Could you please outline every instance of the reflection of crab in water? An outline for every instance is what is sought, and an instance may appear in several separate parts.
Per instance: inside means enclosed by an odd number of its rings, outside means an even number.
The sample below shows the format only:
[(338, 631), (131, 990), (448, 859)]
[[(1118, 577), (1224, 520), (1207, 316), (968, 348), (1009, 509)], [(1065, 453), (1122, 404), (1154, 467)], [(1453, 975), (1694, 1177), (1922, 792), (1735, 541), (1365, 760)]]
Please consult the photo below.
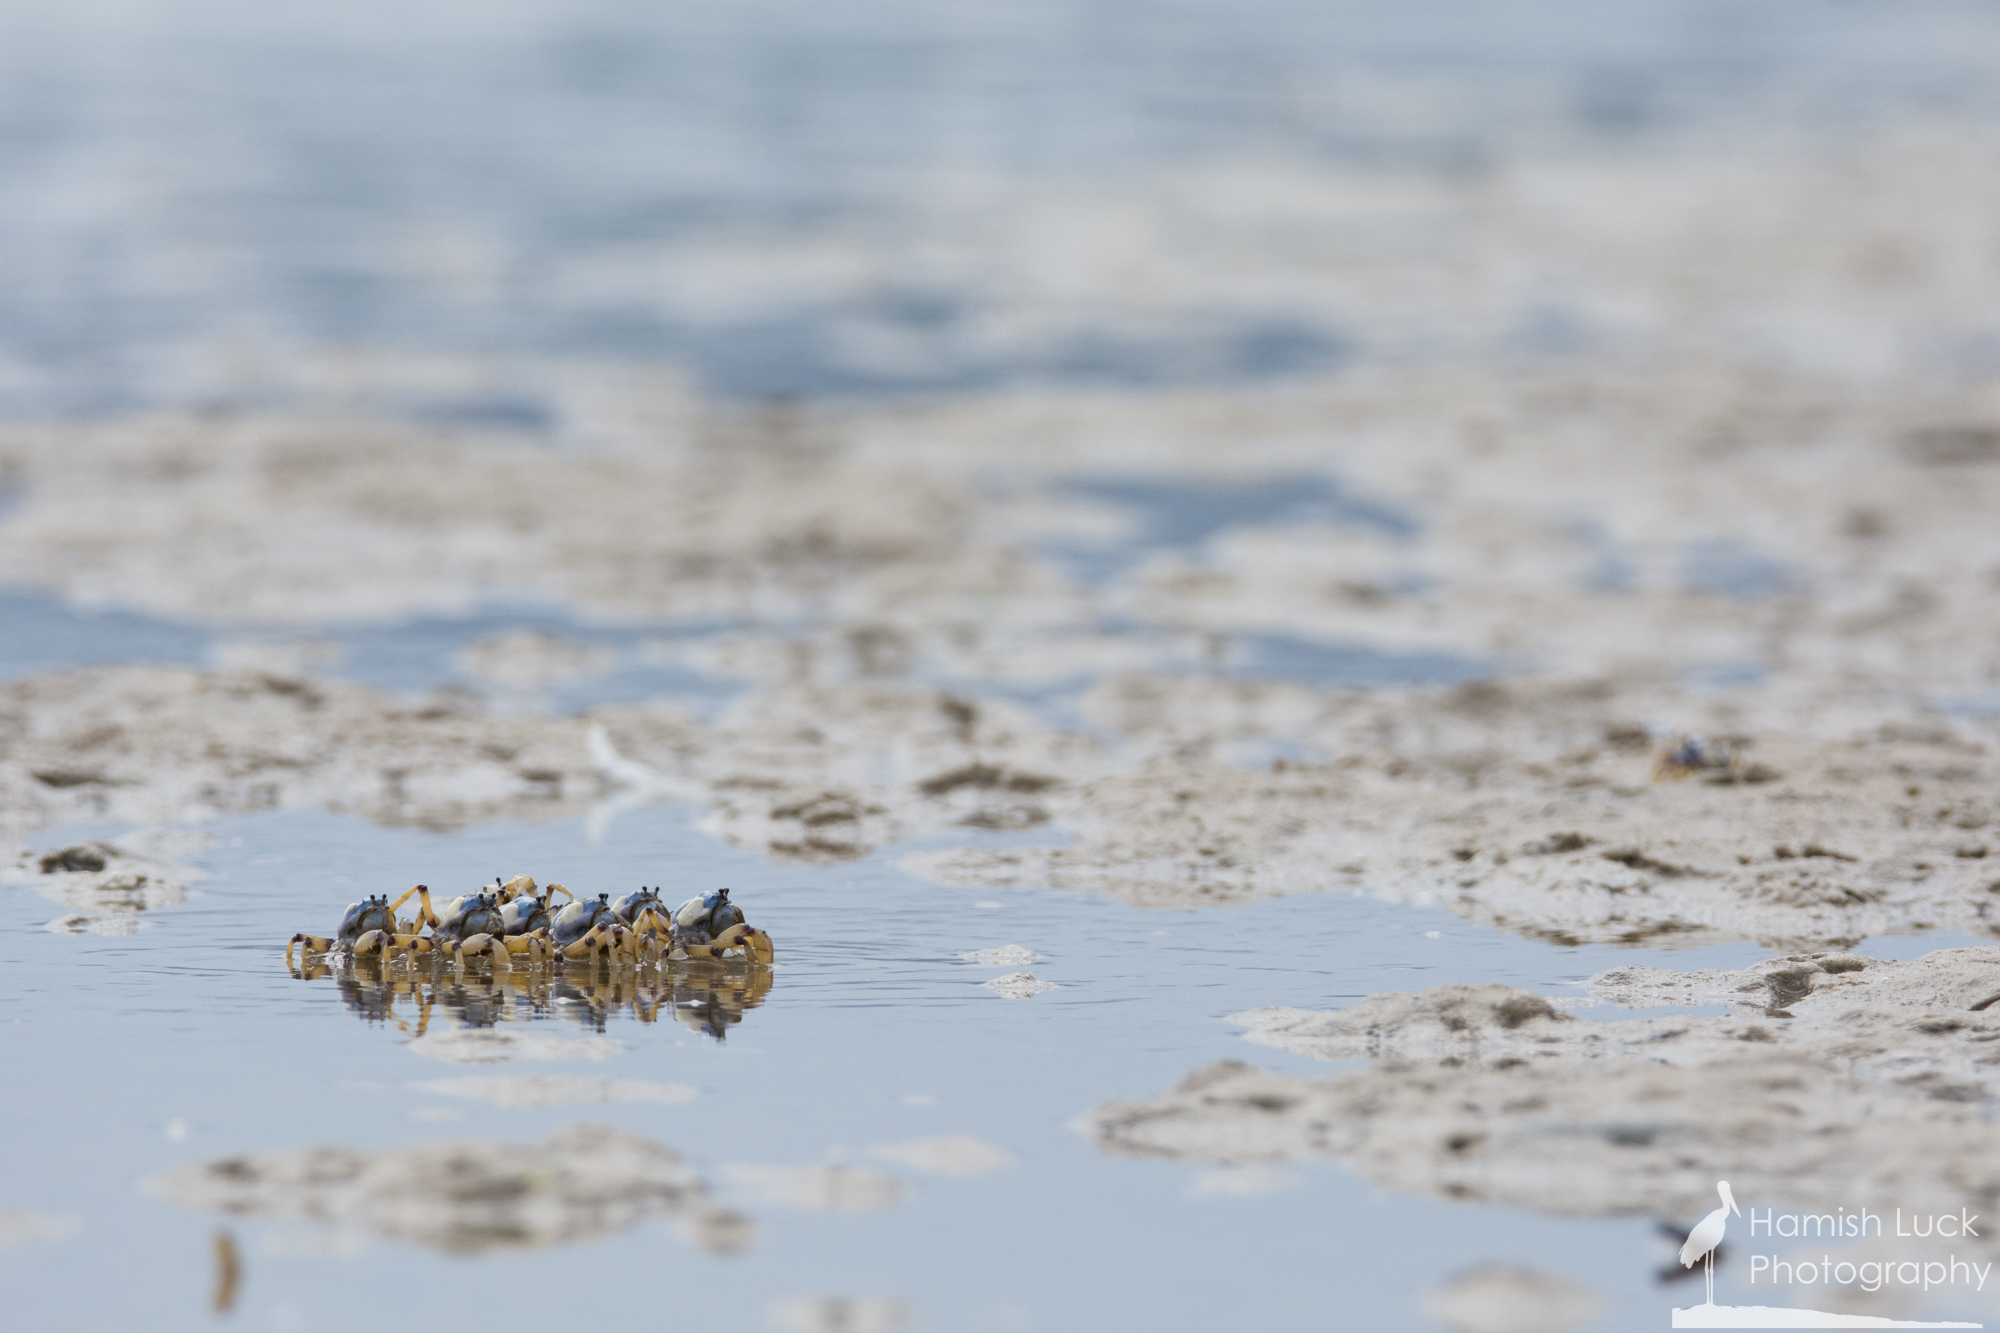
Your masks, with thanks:
[[(448, 956), (462, 969), (467, 957), (486, 956), (499, 968), (522, 956), (531, 964), (595, 960), (642, 964), (739, 958), (752, 963), (770, 964), (775, 953), (768, 935), (747, 923), (724, 889), (695, 897), (669, 913), (656, 890), (644, 888), (613, 901), (604, 893), (593, 900), (578, 898), (559, 883), (538, 894), (533, 878), (522, 875), (450, 901), (441, 911), (433, 907), (427, 886), (417, 885), (392, 903), (384, 893), (350, 904), (332, 938), (296, 934), (286, 948), (287, 967), (292, 967), (292, 948), (303, 945), (302, 960), (332, 953), (354, 958)], [(395, 915), (413, 895), (421, 901), (419, 915), (405, 923)], [(558, 911), (552, 910), (557, 893), (571, 900)]]
[(722, 1042), (729, 1028), (743, 1021), (746, 1011), (762, 1003), (771, 986), (771, 972), (758, 967), (747, 974), (729, 973), (699, 977), (676, 978), (670, 996), (672, 1016), (687, 1028)]
[[(306, 980), (334, 979), (343, 1003), (364, 1022), (393, 1023), (407, 1035), (423, 1036), (435, 1011), (468, 1027), (480, 1028), (563, 1016), (601, 1032), (609, 1020), (624, 1011), (644, 1023), (656, 1022), (666, 1012), (690, 1029), (720, 1039), (752, 1009), (760, 1005), (773, 987), (774, 973), (769, 968), (721, 969), (711, 967), (659, 969), (650, 981), (635, 970), (595, 968), (590, 976), (556, 975), (551, 969), (494, 970), (490, 977), (422, 974), (394, 968), (382, 954), (351, 958), (322, 954), (309, 958), (299, 975)], [(406, 1022), (396, 1007), (405, 1002), (414, 1006), (414, 1024)]]

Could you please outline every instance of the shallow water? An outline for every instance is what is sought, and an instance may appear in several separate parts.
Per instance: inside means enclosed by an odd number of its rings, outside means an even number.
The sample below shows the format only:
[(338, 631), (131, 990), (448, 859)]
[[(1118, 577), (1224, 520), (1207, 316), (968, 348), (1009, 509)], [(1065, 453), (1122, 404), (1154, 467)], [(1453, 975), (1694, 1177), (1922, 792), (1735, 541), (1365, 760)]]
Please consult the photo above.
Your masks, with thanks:
[[(1761, 954), (1748, 944), (1674, 952), (1537, 945), (1427, 910), (1344, 896), (1306, 896), (1202, 913), (1139, 910), (1096, 896), (929, 887), (894, 869), (888, 854), (823, 870), (776, 865), (706, 839), (678, 806), (627, 813), (594, 845), (575, 820), (432, 834), (323, 815), (272, 815), (219, 824), (195, 896), (126, 937), (64, 937), (41, 928), (57, 907), (23, 887), (1, 896), (9, 1064), (43, 1076), (8, 1079), (0, 1104), (12, 1153), (7, 1205), (79, 1220), (77, 1238), (0, 1253), (14, 1316), (36, 1328), (208, 1325), (211, 1232), (229, 1224), (245, 1257), (238, 1320), (244, 1327), (331, 1327), (374, 1305), (412, 1323), (504, 1309), (509, 1323), (588, 1312), (592, 1318), (652, 1315), (664, 1290), (698, 1291), (750, 1328), (774, 1300), (811, 1293), (889, 1294), (908, 1302), (918, 1328), (1273, 1327), (1404, 1327), (1442, 1276), (1475, 1260), (1510, 1259), (1568, 1271), (1616, 1303), (1615, 1327), (1653, 1321), (1684, 1295), (1654, 1283), (1666, 1251), (1649, 1222), (1572, 1222), (1382, 1193), (1330, 1164), (1287, 1165), (1258, 1197), (1231, 1197), (1210, 1171), (1100, 1156), (1068, 1123), (1101, 1100), (1159, 1092), (1199, 1065), (1231, 1057), (1304, 1074), (1329, 1067), (1242, 1042), (1223, 1016), (1256, 1005), (1334, 1006), (1375, 991), (1494, 980), (1561, 995), (1587, 974), (1621, 961), (1737, 968)], [(281, 963), (282, 942), (296, 929), (328, 930), (348, 898), (417, 881), (453, 886), (527, 868), (587, 891), (661, 882), (677, 893), (727, 882), (781, 951), (770, 990), (716, 1041), (690, 1021), (559, 1004), (539, 1015), (511, 1006), (504, 1021), (570, 1038), (601, 1028), (622, 1049), (606, 1063), (462, 1067), (422, 1060), (407, 1047), (417, 1009), (405, 999), (390, 1022), (363, 1020), (333, 979), (295, 981)], [(285, 1223), (185, 1214), (137, 1191), (137, 1180), (182, 1161), (325, 1143), (383, 1147), (454, 1134), (528, 1142), (578, 1120), (623, 1125), (676, 1148), (760, 1229), (746, 1254), (711, 1258), (650, 1225), (575, 1249), (458, 1260)], [(445, 1076), (526, 1071), (689, 1083), (700, 1095), (686, 1104), (513, 1110), (440, 1098), (411, 1085)], [(794, 1212), (731, 1180), (730, 1164), (818, 1165), (866, 1165), (905, 1177), (905, 1202), (871, 1214)], [(941, 1134), (971, 1134), (1008, 1152), (1016, 1164), (974, 1179), (932, 1178), (869, 1155), (870, 1147)], [(1007, 943), (1038, 951), (1034, 974), (1060, 987), (1025, 1000), (1001, 999), (979, 983), (1007, 969), (972, 966), (955, 955)], [(112, 830), (67, 829), (37, 845)], [(431, 1032), (457, 1021), (436, 1009)]]

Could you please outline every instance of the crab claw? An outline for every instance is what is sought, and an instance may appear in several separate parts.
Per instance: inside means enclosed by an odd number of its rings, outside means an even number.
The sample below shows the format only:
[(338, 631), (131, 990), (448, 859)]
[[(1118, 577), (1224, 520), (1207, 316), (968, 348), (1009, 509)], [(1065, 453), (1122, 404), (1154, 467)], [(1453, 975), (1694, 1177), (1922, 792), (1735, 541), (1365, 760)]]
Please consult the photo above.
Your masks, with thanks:
[(394, 935), (381, 929), (373, 929), (358, 935), (349, 949), (355, 957), (362, 957), (380, 953), (386, 955), (394, 945)]
[(462, 976), (467, 955), (483, 954), (491, 958), (496, 969), (507, 964), (511, 960), (504, 938), (489, 934), (481, 933), (469, 937), (463, 941), (451, 943), (446, 946), (453, 958), (457, 973)]
[(729, 928), (716, 937), (714, 946), (725, 949), (741, 949), (745, 957), (754, 962), (769, 964), (774, 960), (774, 947), (768, 934), (746, 923), (740, 923)]
[(300, 946), (300, 965), (308, 964), (311, 953), (324, 954), (334, 949), (336, 943), (334, 939), (316, 936), (306, 933), (294, 934), (286, 947), (286, 961), (288, 968), (292, 966), (292, 951), (294, 946)]

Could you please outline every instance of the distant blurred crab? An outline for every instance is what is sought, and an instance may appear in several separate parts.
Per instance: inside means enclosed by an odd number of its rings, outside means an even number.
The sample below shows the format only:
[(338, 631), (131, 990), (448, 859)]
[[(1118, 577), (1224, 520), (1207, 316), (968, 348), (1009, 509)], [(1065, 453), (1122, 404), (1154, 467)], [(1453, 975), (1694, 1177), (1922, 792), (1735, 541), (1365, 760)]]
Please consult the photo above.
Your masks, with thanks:
[[(286, 963), (291, 968), (294, 948), (302, 946), (302, 959), (333, 953), (356, 957), (449, 957), (461, 970), (469, 957), (485, 956), (498, 966), (524, 956), (531, 965), (592, 959), (636, 964), (736, 958), (769, 965), (775, 953), (768, 935), (747, 923), (724, 889), (694, 897), (670, 913), (655, 889), (643, 888), (613, 901), (607, 893), (583, 900), (558, 883), (539, 893), (532, 877), (520, 875), (434, 908), (426, 885), (416, 885), (392, 903), (385, 893), (350, 904), (331, 938), (299, 933), (286, 946)], [(414, 895), (421, 902), (418, 915), (407, 922), (396, 914)], [(571, 901), (553, 911), (557, 893)]]
[(1751, 762), (1740, 746), (1707, 738), (1676, 733), (1669, 737), (1667, 746), (1654, 756), (1651, 775), (1653, 782), (1680, 781), (1699, 776), (1708, 782), (1720, 784), (1765, 782), (1776, 778), (1779, 774), (1764, 765)]

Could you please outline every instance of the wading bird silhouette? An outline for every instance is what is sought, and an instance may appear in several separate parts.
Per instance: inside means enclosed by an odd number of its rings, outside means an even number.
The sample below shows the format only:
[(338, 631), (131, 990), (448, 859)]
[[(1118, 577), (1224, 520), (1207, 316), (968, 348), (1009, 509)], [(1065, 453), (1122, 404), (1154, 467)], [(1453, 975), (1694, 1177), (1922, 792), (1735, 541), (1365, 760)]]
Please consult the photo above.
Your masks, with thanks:
[(1741, 1215), (1726, 1181), (1718, 1182), (1717, 1188), (1724, 1205), (1705, 1216), (1690, 1232), (1680, 1251), (1679, 1257), (1683, 1267), (1691, 1267), (1696, 1260), (1707, 1259), (1707, 1304), (1713, 1305), (1713, 1272), (1714, 1252), (1724, 1237), (1728, 1215), (1732, 1212)]

